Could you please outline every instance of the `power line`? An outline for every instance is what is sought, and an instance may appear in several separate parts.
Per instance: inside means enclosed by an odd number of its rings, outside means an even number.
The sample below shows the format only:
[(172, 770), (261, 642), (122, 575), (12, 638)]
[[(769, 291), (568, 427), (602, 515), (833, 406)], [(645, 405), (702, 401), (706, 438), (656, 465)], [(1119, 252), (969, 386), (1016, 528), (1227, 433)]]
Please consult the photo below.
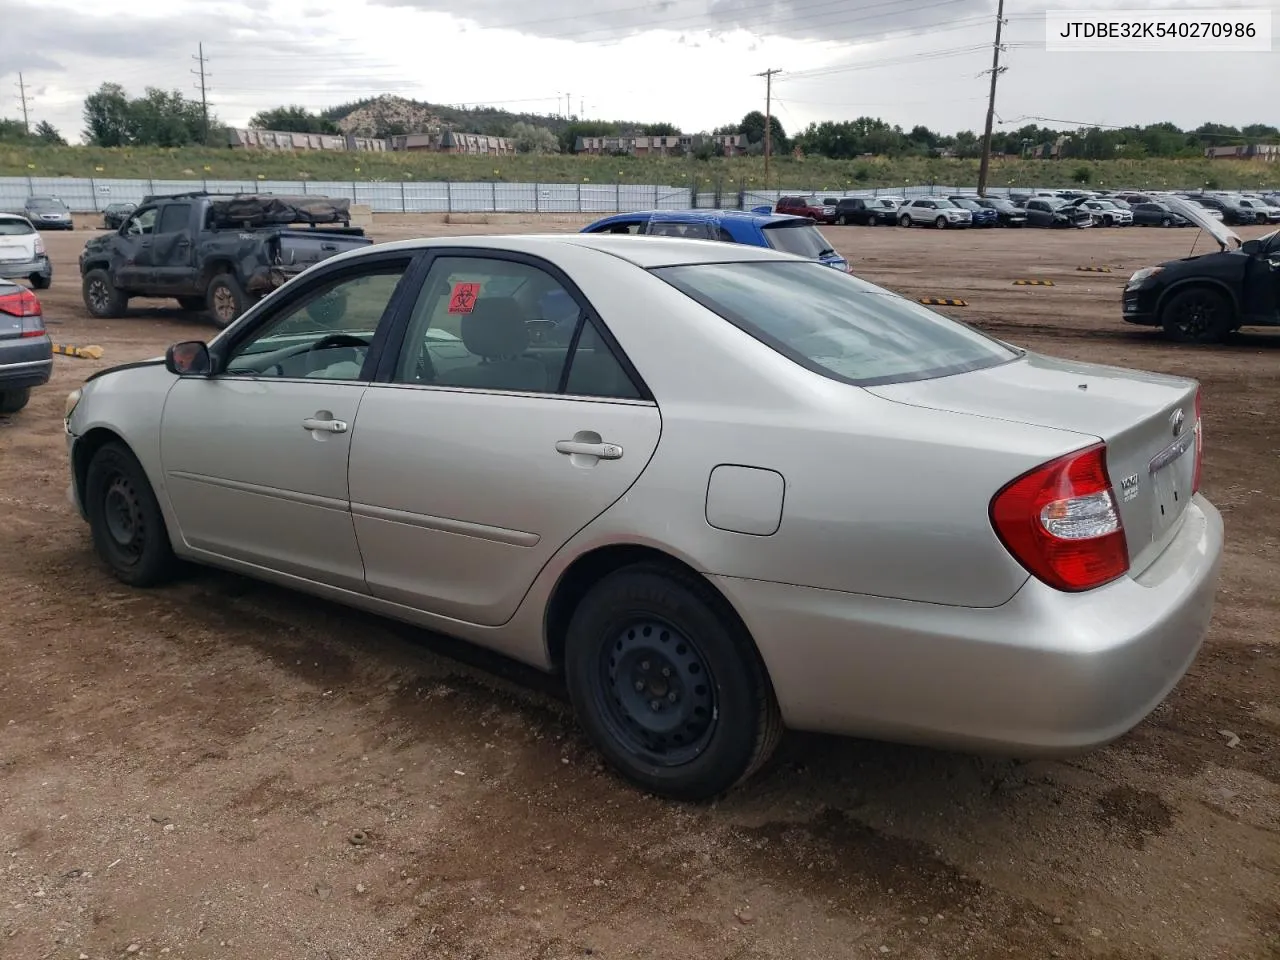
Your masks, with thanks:
[(205, 65), (208, 61), (203, 52), (203, 42), (198, 44), (198, 53), (192, 58), (198, 62), (198, 70), (191, 70), (192, 75), (198, 75), (199, 79), (198, 88), (200, 92), (201, 100), (203, 136), (203, 143), (207, 146), (209, 142), (209, 121)]
[(995, 35), (993, 46), (993, 63), (990, 72), (990, 89), (988, 107), (985, 123), (983, 146), (977, 186), (977, 195), (984, 198), (989, 171), (992, 140), (992, 131), (995, 112), (995, 102), (998, 77), (1006, 68), (1001, 67), (999, 61), (1001, 50), (1001, 35), (1003, 23), (1004, 0), (998, 0)]
[(28, 109), (30, 97), (26, 94), (23, 74), (20, 71), (17, 86), (19, 90), (19, 101), (21, 105), (25, 132), (29, 136), (31, 132), (30, 129)]

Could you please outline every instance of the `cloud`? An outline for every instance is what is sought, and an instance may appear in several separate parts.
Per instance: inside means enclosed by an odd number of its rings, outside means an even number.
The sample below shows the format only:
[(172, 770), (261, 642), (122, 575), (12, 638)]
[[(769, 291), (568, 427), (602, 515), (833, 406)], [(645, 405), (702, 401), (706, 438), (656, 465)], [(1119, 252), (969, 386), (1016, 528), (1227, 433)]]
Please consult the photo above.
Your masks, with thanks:
[(535, 37), (591, 42), (611, 41), (651, 30), (722, 33), (740, 30), (758, 35), (803, 40), (875, 39), (897, 31), (921, 29), (937, 21), (990, 14), (994, 18), (993, 0), (723, 0), (661, 0), (649, 3), (621, 0), (626, 5), (604, 6), (594, 0), (568, 0), (553, 8), (554, 14), (531, 16), (524, 0), (374, 0), (375, 5), (413, 9), (466, 19), (486, 28), (507, 29)]

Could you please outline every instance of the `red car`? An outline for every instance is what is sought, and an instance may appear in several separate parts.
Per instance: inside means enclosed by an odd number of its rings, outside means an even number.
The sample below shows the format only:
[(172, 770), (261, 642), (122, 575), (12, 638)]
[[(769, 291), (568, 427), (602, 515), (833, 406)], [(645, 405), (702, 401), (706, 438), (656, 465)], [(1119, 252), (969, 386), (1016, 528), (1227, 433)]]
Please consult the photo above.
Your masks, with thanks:
[(776, 213), (808, 217), (820, 223), (833, 224), (837, 221), (836, 199), (825, 200), (820, 203), (817, 197), (785, 196), (779, 199), (775, 208)]

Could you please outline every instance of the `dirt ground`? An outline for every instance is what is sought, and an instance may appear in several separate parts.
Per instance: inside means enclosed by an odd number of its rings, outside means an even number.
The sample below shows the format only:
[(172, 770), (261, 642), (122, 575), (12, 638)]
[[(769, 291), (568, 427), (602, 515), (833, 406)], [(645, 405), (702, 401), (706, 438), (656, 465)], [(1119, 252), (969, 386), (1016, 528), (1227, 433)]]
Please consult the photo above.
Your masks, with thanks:
[[(201, 319), (143, 305), (126, 321), (92, 321), (82, 309), (75, 260), (89, 230), (46, 236), (56, 265), (54, 287), (42, 297), (55, 341), (103, 346), (101, 361), (57, 357), (55, 378), (20, 415), (0, 421), (0, 958), (19, 960), (136, 957), (367, 960), (378, 958), (928, 958), (1075, 958), (1200, 960), (1280, 957), (1280, 387), (1280, 333), (1247, 332), (1216, 348), (1179, 347), (1119, 321), (1119, 291), (1130, 270), (1190, 252), (1196, 230), (938, 231), (828, 227), (826, 234), (864, 277), (913, 295), (967, 298), (953, 314), (1036, 351), (1199, 377), (1205, 388), (1205, 491), (1226, 515), (1228, 550), (1216, 615), (1205, 649), (1184, 681), (1141, 727), (1109, 748), (1066, 762), (1019, 762), (832, 738), (790, 735), (769, 771), (715, 806), (681, 806), (640, 795), (604, 771), (574, 726), (556, 684), (450, 641), (227, 574), (203, 571), (172, 587), (144, 593), (120, 587), (93, 559), (86, 527), (68, 506), (61, 416), (65, 394), (95, 369), (159, 354), (168, 343), (209, 333)], [(377, 218), (375, 238), (534, 229), (528, 221), (444, 226), (437, 218)], [(1055, 286), (1012, 286), (1015, 278), (1053, 279)], [(1111, 275), (1077, 272), (1087, 264), (1111, 265)], [(583, 221), (565, 220), (535, 229), (571, 229)]]

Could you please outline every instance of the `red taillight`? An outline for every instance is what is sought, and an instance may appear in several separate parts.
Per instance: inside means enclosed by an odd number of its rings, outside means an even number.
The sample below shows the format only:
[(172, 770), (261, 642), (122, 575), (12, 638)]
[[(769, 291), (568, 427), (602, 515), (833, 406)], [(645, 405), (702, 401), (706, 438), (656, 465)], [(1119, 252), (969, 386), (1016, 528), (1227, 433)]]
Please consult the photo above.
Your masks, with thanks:
[(30, 291), (21, 287), (17, 292), (0, 296), (0, 313), (22, 318), (19, 337), (35, 337), (42, 336), (47, 332), (43, 322), (41, 305), (38, 298)]
[(1009, 483), (996, 494), (991, 503), (990, 516), (995, 531), (1010, 553), (1036, 577), (1058, 590), (1077, 592), (1094, 588), (1124, 575), (1129, 569), (1128, 548), (1117, 505), (1107, 474), (1105, 445), (1098, 444), (1041, 465)]
[(1195, 453), (1194, 468), (1192, 484), (1192, 494), (1196, 493), (1200, 490), (1203, 447), (1203, 435), (1201, 405), (1201, 391), (1197, 388), (1194, 411), (1195, 415), (1194, 433)]

